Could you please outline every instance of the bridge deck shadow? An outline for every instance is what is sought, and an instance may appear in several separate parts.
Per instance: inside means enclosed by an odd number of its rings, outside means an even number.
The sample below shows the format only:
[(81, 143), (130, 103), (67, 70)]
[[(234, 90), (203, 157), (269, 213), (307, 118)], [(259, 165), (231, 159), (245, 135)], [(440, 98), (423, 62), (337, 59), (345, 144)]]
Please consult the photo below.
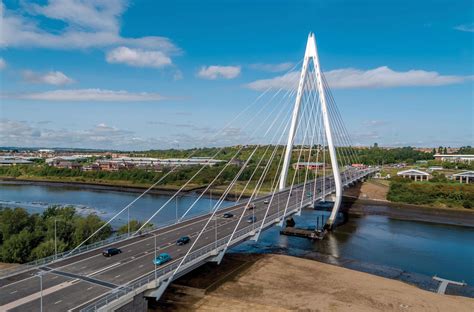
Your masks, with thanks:
[(158, 302), (148, 297), (148, 303), (149, 311), (189, 311), (190, 307), (209, 293), (216, 289), (227, 281), (231, 281), (240, 275), (245, 273), (256, 262), (264, 257), (264, 255), (256, 254), (236, 254), (230, 253), (225, 255), (220, 265), (216, 263), (209, 262), (174, 281), (171, 284)]

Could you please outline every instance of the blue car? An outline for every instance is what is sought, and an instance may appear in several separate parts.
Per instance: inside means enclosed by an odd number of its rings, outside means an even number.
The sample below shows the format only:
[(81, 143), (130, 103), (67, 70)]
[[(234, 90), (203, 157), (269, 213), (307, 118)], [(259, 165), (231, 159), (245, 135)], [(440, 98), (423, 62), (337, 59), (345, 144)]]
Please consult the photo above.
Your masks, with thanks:
[(154, 259), (153, 262), (156, 265), (161, 265), (173, 259), (171, 257), (169, 254), (165, 253), (162, 253)]

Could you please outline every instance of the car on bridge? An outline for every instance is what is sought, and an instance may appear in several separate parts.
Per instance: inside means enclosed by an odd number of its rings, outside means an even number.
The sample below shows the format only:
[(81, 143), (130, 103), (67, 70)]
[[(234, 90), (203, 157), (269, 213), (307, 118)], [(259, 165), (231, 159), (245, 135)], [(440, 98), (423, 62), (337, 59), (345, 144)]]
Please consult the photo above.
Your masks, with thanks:
[(231, 213), (228, 212), (223, 214), (223, 218), (232, 218), (234, 215)]
[(246, 205), (246, 209), (249, 210), (251, 210), (255, 208), (255, 204), (254, 203), (250, 203)]
[(105, 250), (102, 253), (102, 255), (106, 257), (110, 257), (114, 255), (122, 253), (121, 249), (117, 248), (109, 248)]
[(264, 204), (269, 204), (269, 200), (267, 198), (265, 201), (264, 199)]
[(254, 216), (250, 216), (247, 218), (247, 222), (249, 223), (253, 223), (257, 221), (257, 218)]
[(162, 253), (154, 259), (153, 260), (153, 264), (156, 265), (161, 265), (173, 259), (171, 257), (169, 254), (165, 253)]
[(190, 240), (189, 236), (184, 236), (180, 238), (179, 238), (175, 244), (179, 246), (184, 245), (190, 242)]

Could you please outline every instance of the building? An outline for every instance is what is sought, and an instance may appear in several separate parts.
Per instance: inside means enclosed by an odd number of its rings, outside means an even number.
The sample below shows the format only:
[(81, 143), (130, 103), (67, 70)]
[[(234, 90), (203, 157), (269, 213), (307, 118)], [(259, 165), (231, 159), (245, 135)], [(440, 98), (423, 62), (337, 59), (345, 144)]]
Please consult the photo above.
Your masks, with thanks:
[(98, 163), (94, 163), (89, 165), (84, 165), (81, 170), (84, 171), (99, 171), (100, 169), (100, 167)]
[(412, 179), (412, 180), (417, 181), (429, 180), (430, 176), (430, 174), (426, 172), (415, 169), (410, 169), (406, 170), (397, 172), (397, 176), (401, 176), (400, 177)]
[(79, 163), (71, 161), (61, 160), (57, 159), (59, 160), (56, 160), (52, 163), (50, 165), (55, 167), (57, 168), (68, 169), (75, 170), (73, 169), (78, 169), (80, 170), (82, 166)]
[(430, 172), (437, 171), (442, 171), (443, 169), (443, 167), (441, 166), (432, 166), (428, 168), (429, 173)]
[(4, 166), (21, 165), (34, 164), (34, 162), (30, 160), (26, 159), (22, 157), (10, 156), (1, 156), (0, 159), (0, 166)]
[(466, 171), (464, 172), (463, 172), (455, 174), (452, 175), (453, 179), (460, 182), (461, 183), (474, 183), (474, 171)]
[(324, 167), (324, 163), (318, 162), (297, 162), (292, 165), (293, 169), (298, 170), (304, 169), (313, 170), (321, 169)]
[(470, 154), (435, 154), (434, 157), (437, 160), (447, 162), (459, 162), (470, 163), (474, 161), (474, 155)]
[(351, 163), (351, 167), (359, 169), (363, 169), (368, 167), (364, 164), (356, 163), (352, 164)]

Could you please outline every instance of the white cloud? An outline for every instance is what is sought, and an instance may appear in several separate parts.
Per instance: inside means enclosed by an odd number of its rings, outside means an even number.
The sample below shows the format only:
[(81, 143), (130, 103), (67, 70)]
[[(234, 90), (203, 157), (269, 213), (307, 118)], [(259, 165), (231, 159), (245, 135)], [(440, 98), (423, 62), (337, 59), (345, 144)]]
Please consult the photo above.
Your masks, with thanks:
[(144, 92), (138, 93), (134, 93), (126, 91), (118, 91), (99, 89), (71, 89), (69, 90), (58, 90), (34, 93), (29, 93), (13, 95), (4, 95), (4, 97), (26, 100), (51, 101), (109, 101), (121, 102), (129, 101), (127, 102), (144, 101), (156, 101), (163, 100), (164, 97), (156, 93), (148, 93)]
[(198, 77), (205, 79), (214, 80), (219, 78), (230, 79), (236, 78), (240, 73), (241, 71), (241, 67), (239, 66), (222, 66), (213, 65), (209, 66), (203, 66), (198, 73)]
[(158, 68), (173, 64), (172, 63), (171, 59), (161, 51), (147, 51), (140, 49), (133, 49), (126, 47), (122, 46), (112, 50), (107, 53), (106, 58), (107, 62), (112, 63), (121, 63), (126, 64), (130, 66), (141, 67), (151, 67)]
[(285, 63), (272, 64), (268, 64), (260, 63), (252, 64), (251, 63), (250, 68), (263, 71), (270, 72), (279, 72), (286, 71), (290, 69), (294, 66), (294, 64), (290, 62), (283, 62)]
[(53, 124), (42, 125), (37, 122), (32, 122), (4, 119), (0, 119), (0, 146), (35, 147), (61, 147), (84, 148), (112, 149), (135, 150), (176, 148), (177, 144), (182, 148), (218, 146), (226, 146), (245, 143), (249, 136), (237, 128), (231, 128), (217, 136), (209, 136), (208, 133), (216, 129), (204, 127), (197, 127), (180, 124), (175, 125), (177, 129), (182, 129), (184, 133), (174, 133), (161, 136), (159, 131), (149, 137), (140, 135), (131, 130), (109, 125), (105, 123), (100, 123), (92, 127), (83, 129), (63, 128), (53, 128)]
[(3, 70), (7, 65), (6, 61), (2, 58), (0, 58), (0, 70)]
[(470, 23), (472, 24), (470, 24), (459, 25), (453, 28), (456, 30), (457, 30), (465, 32), (474, 32), (474, 23)]
[[(385, 88), (396, 87), (419, 86), (436, 86), (460, 83), (473, 78), (470, 76), (464, 76), (442, 75), (434, 71), (414, 70), (399, 72), (393, 70), (386, 66), (376, 68), (367, 71), (351, 68), (343, 68), (325, 72), (325, 76), (330, 87), (334, 89), (363, 88)], [(265, 90), (269, 87), (279, 89), (277, 88), (291, 89), (296, 87), (299, 76), (299, 72), (291, 72), (287, 74), (269, 79), (257, 80), (246, 85), (248, 88), (256, 90)]]
[(70, 84), (74, 82), (74, 80), (68, 77), (60, 71), (51, 71), (43, 74), (34, 72), (30, 70), (25, 70), (22, 74), (25, 81), (32, 83), (40, 83), (60, 86), (63, 85)]
[[(153, 36), (134, 38), (120, 36), (120, 18), (127, 7), (125, 1), (118, 0), (104, 1), (56, 0), (50, 0), (47, 5), (25, 4), (18, 10), (9, 10), (0, 2), (0, 47), (36, 47), (56, 49), (77, 49), (123, 45), (159, 50), (166, 54), (180, 51), (167, 37)], [(61, 21), (65, 24), (62, 28), (55, 29), (42, 29), (35, 19), (36, 15), (47, 19)]]
[(138, 138), (133, 131), (122, 129), (102, 123), (90, 128), (79, 130), (46, 128), (24, 121), (18, 121), (6, 119), (0, 119), (0, 145), (5, 146), (44, 147), (75, 147), (82, 148), (87, 147), (91, 148), (130, 149), (147, 149), (159, 146), (164, 143), (152, 138)]

